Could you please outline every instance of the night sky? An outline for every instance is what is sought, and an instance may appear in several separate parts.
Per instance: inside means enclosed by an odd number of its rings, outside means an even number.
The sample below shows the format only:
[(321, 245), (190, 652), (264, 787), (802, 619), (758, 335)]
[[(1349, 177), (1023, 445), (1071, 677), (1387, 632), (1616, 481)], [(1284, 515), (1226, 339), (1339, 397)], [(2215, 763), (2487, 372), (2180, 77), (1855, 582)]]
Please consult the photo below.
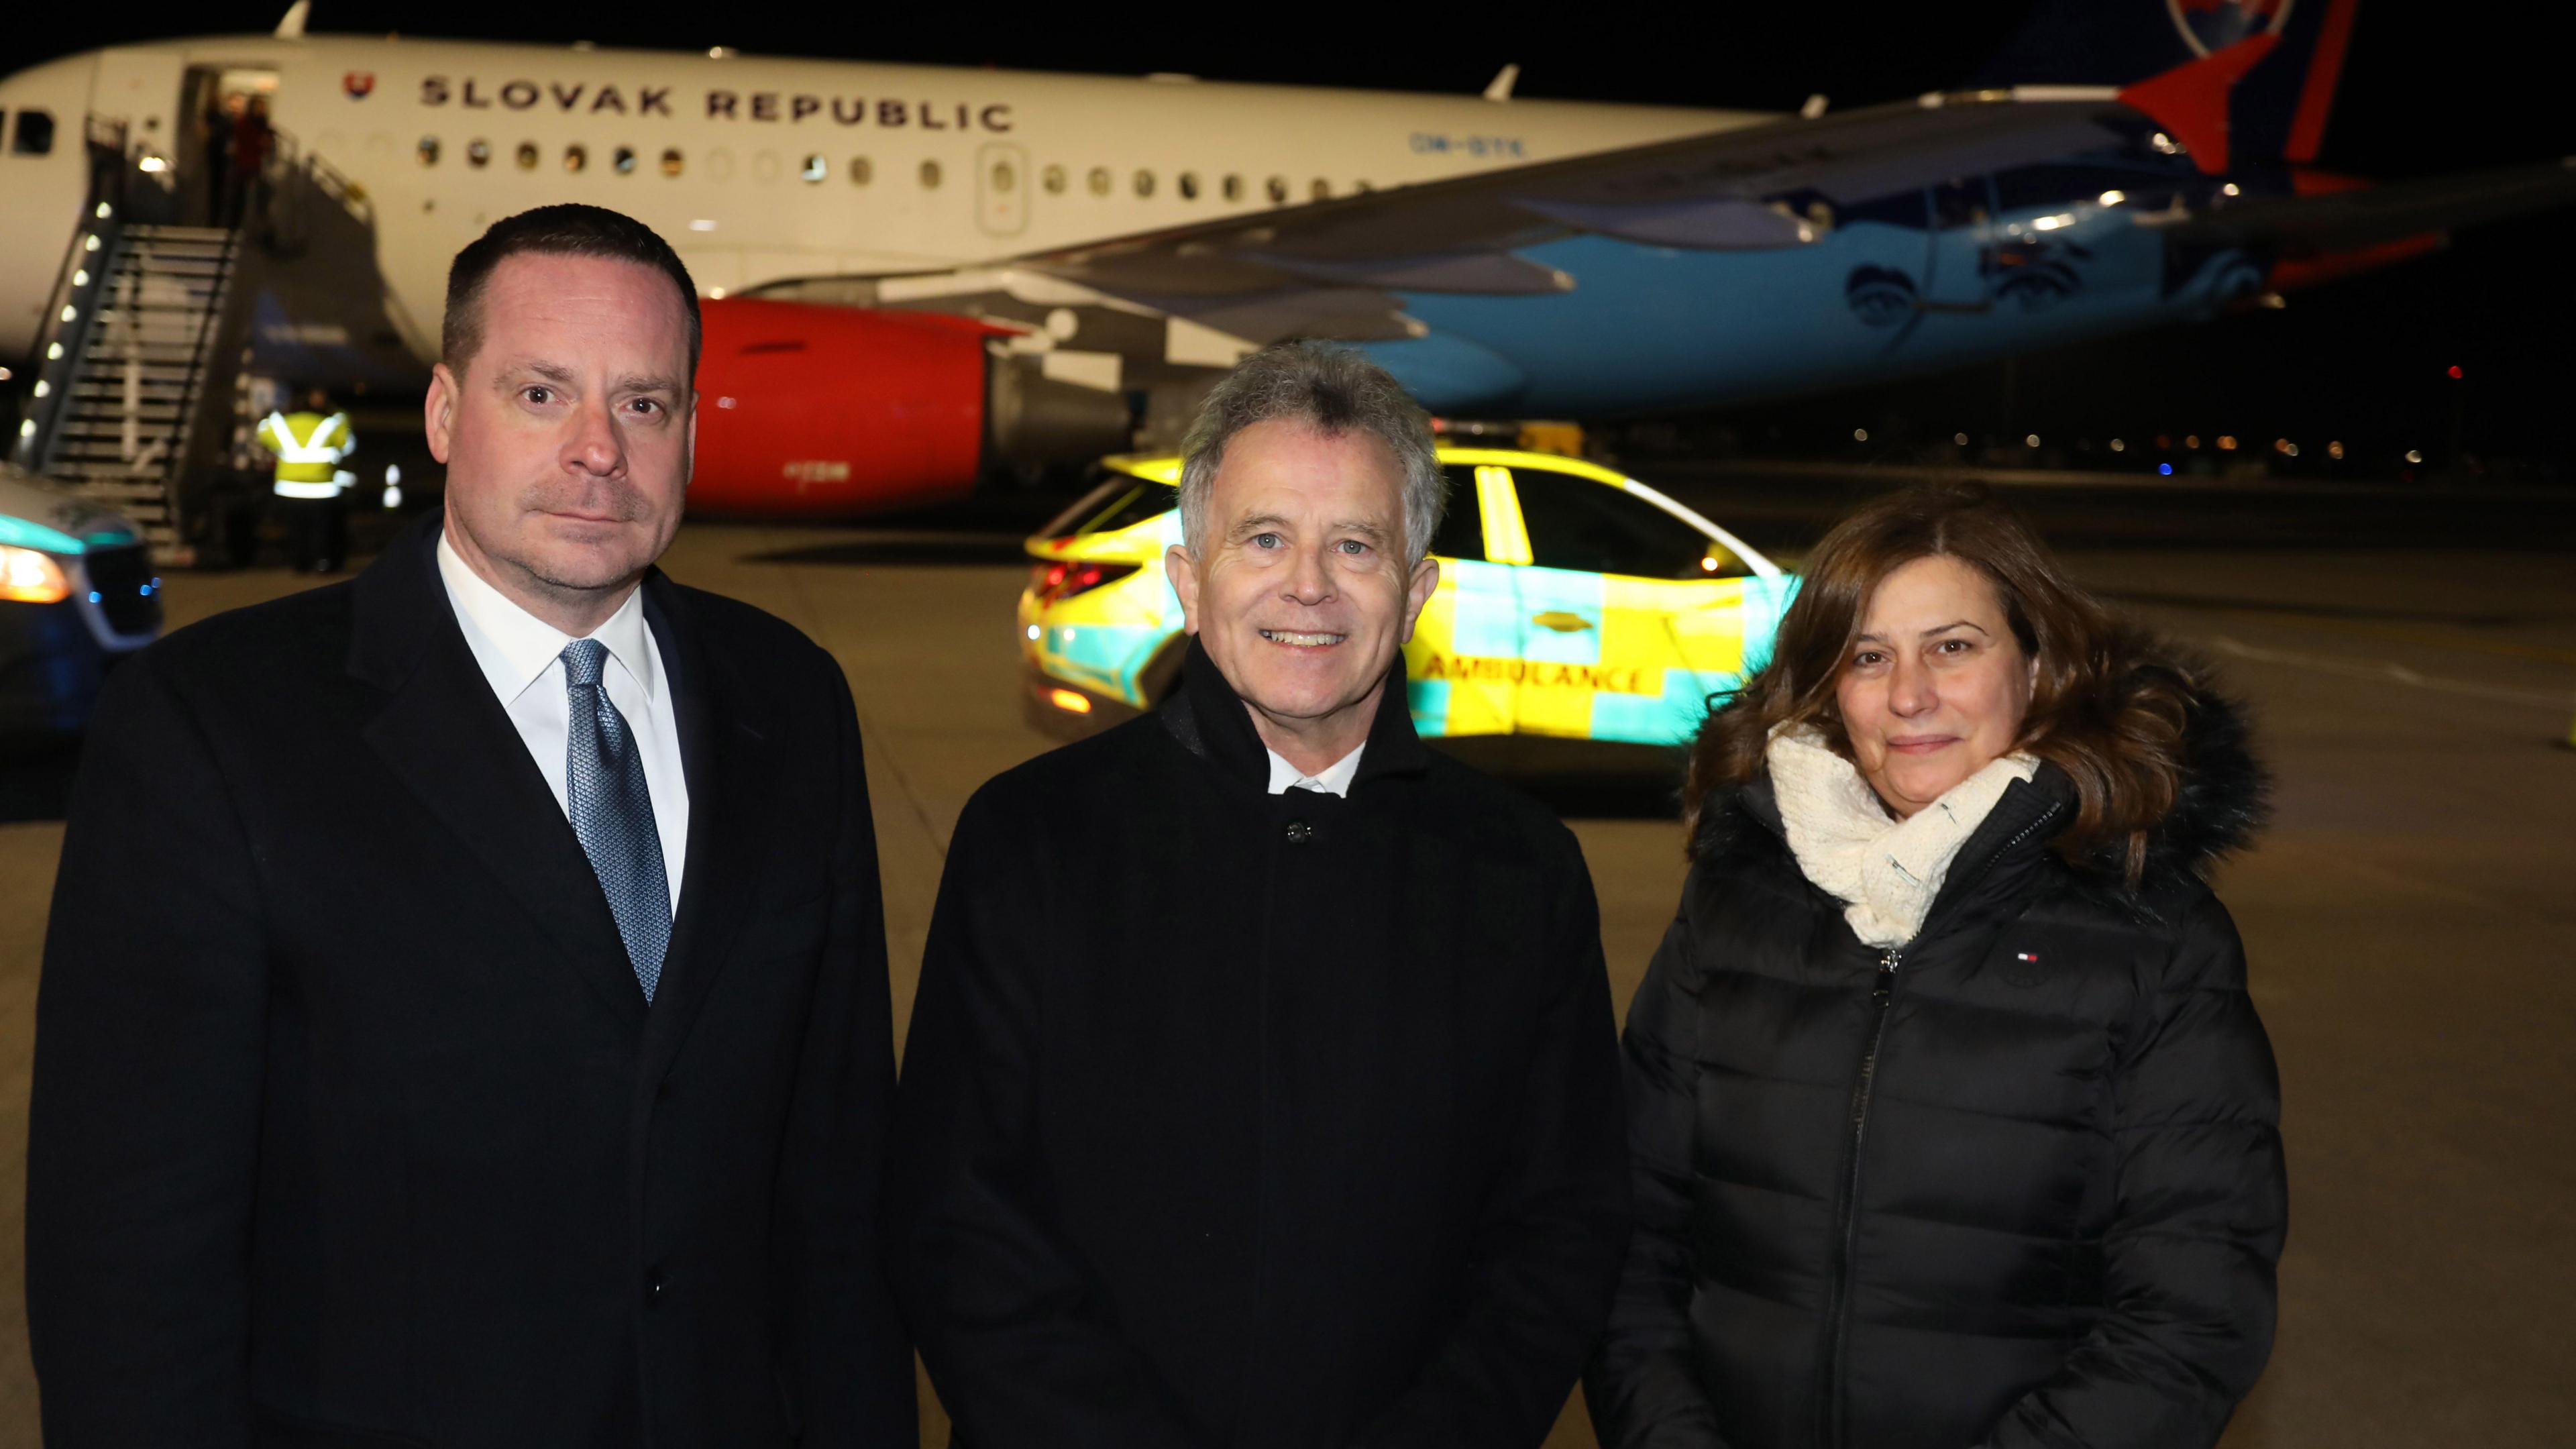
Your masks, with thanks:
[[(1378, 7), (1221, 4), (1197, 9), (1078, 3), (1038, 11), (934, 4), (835, 6), (845, 19), (818, 21), (809, 6), (602, 6), (587, 11), (495, 3), (396, 5), (377, 0), (321, 0), (312, 29), (679, 49), (724, 44), (751, 52), (1113, 73), (1180, 71), (1215, 78), (1475, 92), (1507, 61), (1523, 65), (1519, 95), (1791, 110), (1816, 91), (1842, 108), (1964, 85), (2021, 21), (2022, 4), (1574, 5), (1513, 9), (1439, 6), (1439, 20), (1383, 20)], [(2294, 295), (2288, 308), (2031, 356), (2016, 370), (2012, 426), (2096, 435), (2158, 428), (2445, 443), (2460, 388), (2470, 450), (2570, 464), (2564, 353), (2576, 314), (2575, 211), (2467, 232), (2448, 251), (2389, 272)], [(2322, 166), (2390, 179), (2576, 155), (2576, 127), (2551, 8), (2363, 2)], [(1734, 415), (1747, 428), (1906, 416), (1926, 430), (2001, 426), (2001, 370), (1989, 366), (1911, 385)], [(134, 14), (110, 5), (16, 6), (0, 49), (4, 68), (136, 35)], [(279, 1), (211, 0), (189, 7), (195, 32), (267, 30), (283, 11)], [(1263, 17), (1277, 19), (1276, 38), (1256, 33)]]

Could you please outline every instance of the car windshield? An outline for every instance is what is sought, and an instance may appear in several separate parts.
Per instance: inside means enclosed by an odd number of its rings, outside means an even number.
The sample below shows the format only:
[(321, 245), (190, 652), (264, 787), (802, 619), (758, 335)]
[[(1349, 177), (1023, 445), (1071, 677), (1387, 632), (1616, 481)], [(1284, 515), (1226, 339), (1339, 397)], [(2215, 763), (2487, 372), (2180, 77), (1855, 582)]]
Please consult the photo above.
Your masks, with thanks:
[(1177, 489), (1096, 464), (1090, 473), (1097, 483), (1041, 530), (1043, 536), (1061, 539), (1122, 530), (1171, 510), (1177, 504)]
[(1517, 488), (1535, 566), (1660, 579), (1736, 577), (1751, 571), (1733, 552), (1666, 511), (1619, 488), (1553, 471), (1524, 467), (1514, 469)]

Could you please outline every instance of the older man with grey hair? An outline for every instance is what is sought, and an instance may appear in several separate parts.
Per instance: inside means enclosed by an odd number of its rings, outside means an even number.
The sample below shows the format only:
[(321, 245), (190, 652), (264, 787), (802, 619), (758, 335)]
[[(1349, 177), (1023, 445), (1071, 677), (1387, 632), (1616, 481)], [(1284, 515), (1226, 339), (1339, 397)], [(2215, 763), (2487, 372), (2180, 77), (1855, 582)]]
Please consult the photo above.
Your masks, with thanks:
[(1576, 841), (1544, 809), (1423, 746), (1413, 729), (1400, 653), (1438, 579), (1426, 551), (1444, 499), (1427, 420), (1386, 373), (1344, 348), (1294, 342), (1257, 353), (1216, 387), (1188, 438), (1181, 496), (1186, 541), (1165, 562), (1194, 639), (1178, 693), (1158, 712), (998, 776), (971, 799), (955, 831), (929, 940), (898, 1106), (888, 1264), (960, 1446), (1081, 1446), (1536, 1446), (1547, 1434), (1605, 1317), (1628, 1236), (1617, 1068), (1593, 891)]

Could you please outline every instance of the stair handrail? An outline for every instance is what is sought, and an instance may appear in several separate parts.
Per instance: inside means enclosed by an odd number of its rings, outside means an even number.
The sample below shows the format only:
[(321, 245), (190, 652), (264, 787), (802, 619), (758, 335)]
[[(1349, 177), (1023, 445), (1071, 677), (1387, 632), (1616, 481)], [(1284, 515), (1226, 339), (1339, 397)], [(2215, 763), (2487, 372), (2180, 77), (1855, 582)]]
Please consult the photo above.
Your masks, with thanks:
[(127, 158), (125, 122), (92, 114), (86, 117), (84, 141), (88, 175), (81, 212), (49, 296), (36, 346), (36, 374), (12, 447), (11, 460), (20, 467), (40, 473), (51, 461), (60, 417), (70, 401), (70, 385), (90, 334), (124, 224)]
[(213, 372), (217, 348), (237, 298), (243, 263), (243, 229), (227, 233), (222, 262), (206, 305), (198, 319), (198, 331), (179, 393), (179, 409), (168, 445), (158, 463), (171, 539), (170, 562), (185, 564), (193, 561), (189, 522), (183, 507), (187, 469), (198, 459), (197, 438), (208, 410), (201, 388)]
[(268, 188), (270, 243), (272, 250), (287, 253), (300, 252), (309, 241), (309, 225), (303, 213), (307, 191), (320, 194), (362, 225), (374, 224), (372, 203), (364, 187), (317, 153), (304, 148), (292, 132), (272, 128), (270, 162), (277, 182), (298, 182), (302, 185), (273, 184)]

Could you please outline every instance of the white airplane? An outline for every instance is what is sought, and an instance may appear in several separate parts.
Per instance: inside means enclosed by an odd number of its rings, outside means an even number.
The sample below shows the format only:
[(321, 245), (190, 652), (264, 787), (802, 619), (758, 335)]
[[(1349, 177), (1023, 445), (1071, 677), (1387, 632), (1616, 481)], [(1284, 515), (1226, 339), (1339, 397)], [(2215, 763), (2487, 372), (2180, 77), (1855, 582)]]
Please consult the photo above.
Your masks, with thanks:
[(1278, 335), (1339, 335), (1367, 347), (1432, 406), (1464, 415), (1593, 414), (1855, 383), (2217, 310), (2254, 295), (2423, 250), (2439, 225), (2557, 201), (2565, 178), (2519, 172), (2425, 198), (2312, 171), (2355, 0), (2058, 0), (2055, 19), (2116, 12), (2130, 86), (2016, 85), (1828, 115), (1820, 96), (1798, 115), (1513, 99), (1510, 68), (1481, 96), (1446, 96), (802, 60), (304, 34), (301, 2), (275, 34), (147, 42), (75, 55), (0, 79), (0, 360), (59, 344), (75, 273), (111, 289), (137, 269), (90, 256), (111, 225), (209, 220), (221, 204), (206, 118), (257, 98), (276, 133), (264, 259), (242, 249), (252, 367), (273, 377), (406, 385), (433, 357), (448, 262), (493, 220), (545, 202), (588, 201), (634, 215), (674, 241), (708, 303), (698, 506), (837, 515), (960, 489), (997, 458), (1029, 464), (1123, 443), (1130, 424), (1186, 406), (1192, 381)]

